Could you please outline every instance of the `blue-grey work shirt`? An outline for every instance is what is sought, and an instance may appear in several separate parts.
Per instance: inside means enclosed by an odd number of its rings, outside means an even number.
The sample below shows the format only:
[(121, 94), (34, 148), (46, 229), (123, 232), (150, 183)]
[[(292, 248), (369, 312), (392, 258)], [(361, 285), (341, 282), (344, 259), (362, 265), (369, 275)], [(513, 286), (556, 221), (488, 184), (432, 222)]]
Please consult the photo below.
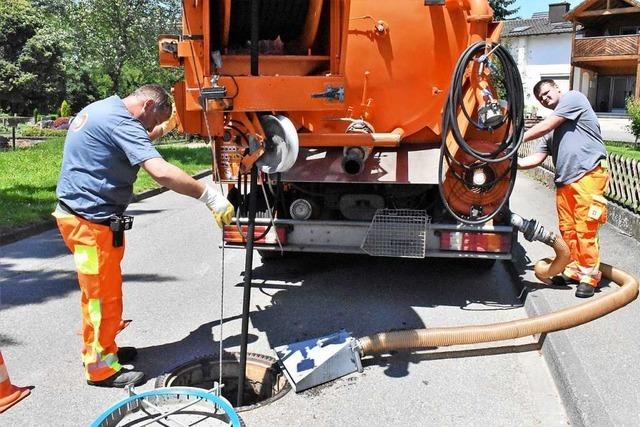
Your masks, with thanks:
[(597, 166), (602, 159), (606, 159), (607, 153), (602, 138), (598, 119), (588, 100), (580, 91), (569, 91), (561, 96), (558, 104), (552, 114), (567, 119), (553, 131), (552, 136), (548, 134), (546, 138), (541, 138), (536, 145), (535, 152), (542, 152), (551, 155), (555, 168), (555, 183), (558, 187), (573, 183)]
[(161, 157), (153, 145), (142, 123), (133, 117), (119, 97), (115, 95), (91, 104), (80, 111), (70, 125), (65, 141), (61, 172), (56, 191), (57, 197), (77, 214), (90, 221), (101, 222), (116, 214), (122, 214), (129, 204), (133, 194), (133, 185), (142, 162), (152, 158)]

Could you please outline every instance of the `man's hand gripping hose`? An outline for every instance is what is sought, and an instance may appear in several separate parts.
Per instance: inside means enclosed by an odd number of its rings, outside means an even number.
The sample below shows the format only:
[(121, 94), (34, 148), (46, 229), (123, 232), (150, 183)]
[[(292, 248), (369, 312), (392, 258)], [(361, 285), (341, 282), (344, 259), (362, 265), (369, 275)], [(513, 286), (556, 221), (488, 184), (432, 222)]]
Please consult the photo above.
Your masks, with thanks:
[(217, 223), (220, 228), (231, 223), (232, 219), (235, 214), (235, 210), (233, 206), (221, 192), (215, 190), (206, 184), (203, 194), (199, 198), (211, 211)]

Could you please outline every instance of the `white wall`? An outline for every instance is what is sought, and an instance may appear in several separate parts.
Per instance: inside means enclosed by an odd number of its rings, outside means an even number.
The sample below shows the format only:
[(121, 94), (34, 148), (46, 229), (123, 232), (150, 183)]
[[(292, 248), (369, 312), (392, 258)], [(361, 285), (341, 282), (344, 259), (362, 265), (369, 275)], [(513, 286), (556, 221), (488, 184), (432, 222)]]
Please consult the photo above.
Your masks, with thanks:
[(522, 78), (525, 97), (525, 111), (529, 111), (533, 108), (537, 109), (537, 114), (541, 116), (549, 115), (550, 111), (541, 106), (532, 94), (533, 86), (543, 78), (551, 78), (555, 80), (563, 92), (568, 91), (569, 87), (572, 36), (571, 32), (562, 34), (515, 37), (503, 39), (517, 63)]

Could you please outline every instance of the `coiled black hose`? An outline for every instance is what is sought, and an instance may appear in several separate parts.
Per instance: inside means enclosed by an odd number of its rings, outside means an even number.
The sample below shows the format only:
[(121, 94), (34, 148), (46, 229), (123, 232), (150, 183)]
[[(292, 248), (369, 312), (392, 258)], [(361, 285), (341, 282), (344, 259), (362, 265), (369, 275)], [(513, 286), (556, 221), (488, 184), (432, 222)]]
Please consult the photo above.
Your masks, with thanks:
[[(506, 91), (506, 100), (508, 104), (507, 117), (499, 127), (506, 126), (503, 139), (493, 152), (485, 152), (475, 149), (468, 144), (463, 135), (458, 124), (458, 108), (462, 110), (468, 122), (481, 131), (490, 132), (494, 130), (474, 120), (465, 108), (463, 101), (465, 80), (464, 76), (468, 66), (473, 61), (482, 60), (487, 48), (487, 42), (480, 41), (467, 48), (459, 59), (454, 72), (443, 115), (442, 136), (439, 170), (439, 187), (444, 206), (455, 219), (465, 224), (480, 225), (490, 220), (502, 210), (509, 198), (515, 184), (517, 165), (517, 152), (522, 142), (524, 130), (524, 96), (522, 82), (516, 63), (506, 49), (502, 45), (491, 44), (492, 56), (497, 59), (502, 69), (504, 77), (501, 81)], [(445, 143), (450, 132), (460, 149), (478, 161), (473, 164), (473, 169), (510, 160), (510, 167), (490, 181), (482, 185), (482, 188), (489, 189), (510, 174), (510, 185), (498, 208), (488, 215), (471, 218), (455, 212), (447, 201), (443, 191), (443, 185), (445, 170), (444, 165), (446, 161), (451, 174), (457, 179), (464, 182), (464, 177), (456, 173), (456, 168), (469, 171), (471, 167), (456, 160)], [(484, 66), (490, 66), (487, 59)]]

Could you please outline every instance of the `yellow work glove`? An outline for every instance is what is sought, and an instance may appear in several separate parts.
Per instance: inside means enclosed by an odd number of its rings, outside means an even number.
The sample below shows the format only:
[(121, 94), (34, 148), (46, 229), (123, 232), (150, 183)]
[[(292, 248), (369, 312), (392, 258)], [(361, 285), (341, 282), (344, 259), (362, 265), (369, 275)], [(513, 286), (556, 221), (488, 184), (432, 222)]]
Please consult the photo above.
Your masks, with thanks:
[(224, 195), (210, 187), (206, 186), (204, 191), (199, 200), (206, 204), (213, 214), (217, 224), (221, 228), (225, 225), (230, 224), (235, 213), (233, 205), (228, 201)]

